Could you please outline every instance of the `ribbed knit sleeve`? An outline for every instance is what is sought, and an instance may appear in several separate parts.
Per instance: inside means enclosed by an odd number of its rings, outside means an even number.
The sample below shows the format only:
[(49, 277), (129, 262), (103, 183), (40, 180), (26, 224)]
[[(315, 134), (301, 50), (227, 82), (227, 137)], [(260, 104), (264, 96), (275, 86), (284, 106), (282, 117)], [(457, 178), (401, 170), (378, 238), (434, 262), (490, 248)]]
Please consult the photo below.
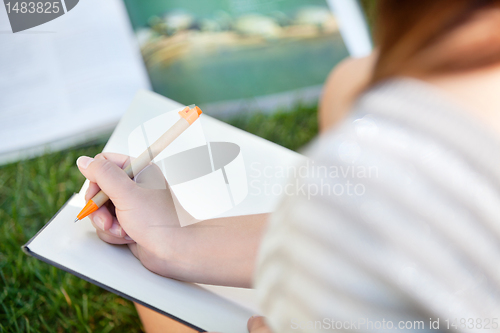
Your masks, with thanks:
[(315, 142), (307, 151), (308, 161), (289, 174), (287, 193), (271, 220), (261, 245), (255, 279), (262, 311), (275, 333), (288, 332), (388, 332), (398, 330), (421, 332), (429, 331), (486, 332), (500, 332), (500, 143), (498, 135), (429, 85), (415, 80), (397, 79), (379, 85), (362, 96), (348, 119)]

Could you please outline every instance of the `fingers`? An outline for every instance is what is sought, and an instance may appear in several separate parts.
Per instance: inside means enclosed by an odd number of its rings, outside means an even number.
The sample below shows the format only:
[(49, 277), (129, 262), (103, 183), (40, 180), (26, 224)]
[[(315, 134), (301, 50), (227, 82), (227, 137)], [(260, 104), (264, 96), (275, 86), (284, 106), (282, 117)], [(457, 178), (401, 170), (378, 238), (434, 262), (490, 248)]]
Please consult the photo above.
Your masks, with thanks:
[(102, 231), (103, 230), (97, 229), (96, 230), (97, 234), (100, 239), (107, 243), (120, 245), (123, 244), (129, 244), (136, 243), (132, 240), (128, 240), (124, 238), (114, 236)]
[[(101, 206), (97, 211), (93, 213), (89, 216), (92, 222), (92, 223), (96, 229), (99, 229), (103, 231), (108, 231), (112, 226), (114, 222), (117, 223), (116, 217), (112, 216), (107, 207), (105, 206)], [(120, 234), (115, 231), (116, 227), (112, 230), (114, 231), (116, 236), (120, 236), (122, 234)]]
[(99, 154), (98, 153), (95, 157), (96, 159), (103, 158), (104, 158), (114, 163), (122, 169), (129, 164), (131, 159), (129, 156), (121, 154), (115, 153), (104, 152)]
[(130, 243), (132, 244), (128, 244), (130, 250), (136, 258), (140, 260), (138, 250), (137, 243)]
[(100, 190), (99, 185), (98, 187), (97, 183), (91, 182), (89, 182), (89, 186), (86, 192), (85, 197), (85, 201), (88, 201), (94, 197)]
[(252, 316), (248, 321), (247, 326), (249, 333), (272, 333), (270, 329), (265, 322), (265, 318), (261, 316)]
[[(125, 155), (114, 153), (102, 153), (97, 155), (96, 154), (95, 159), (104, 158), (114, 163), (122, 169), (127, 165), (130, 163), (130, 157)], [(96, 194), (100, 191), (100, 189), (96, 182), (90, 182), (89, 187), (86, 192), (85, 199), (87, 201), (91, 199)], [(79, 163), (77, 159), (77, 166), (78, 164)]]
[(106, 206), (102, 206), (95, 212), (89, 216), (92, 223), (95, 228), (98, 235), (102, 240), (112, 244), (129, 244), (134, 242), (126, 233), (120, 225), (115, 216), (111, 215), (111, 214)]
[[(77, 164), (81, 172), (90, 182), (95, 183), (105, 192), (116, 205), (121, 204), (125, 205), (133, 203), (135, 200), (134, 194), (138, 194), (133, 191), (138, 188), (135, 183), (131, 180), (121, 168), (128, 162), (128, 157), (124, 155), (107, 153), (105, 154), (99, 154), (93, 159), (89, 157), (83, 156), (77, 160)], [(95, 185), (89, 188), (89, 198), (96, 189)]]

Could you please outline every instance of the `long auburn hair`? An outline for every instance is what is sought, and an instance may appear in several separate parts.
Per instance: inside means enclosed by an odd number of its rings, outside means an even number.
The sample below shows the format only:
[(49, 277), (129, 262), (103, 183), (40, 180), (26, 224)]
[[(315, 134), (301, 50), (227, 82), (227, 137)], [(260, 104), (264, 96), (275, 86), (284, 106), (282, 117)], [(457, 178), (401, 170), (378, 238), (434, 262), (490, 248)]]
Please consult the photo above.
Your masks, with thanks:
[(394, 76), (401, 75), (417, 76), (442, 72), (465, 70), (490, 65), (496, 62), (500, 62), (500, 0), (377, 0), (377, 15), (374, 31), (374, 37), (378, 50), (378, 55), (372, 78), (372, 83)]

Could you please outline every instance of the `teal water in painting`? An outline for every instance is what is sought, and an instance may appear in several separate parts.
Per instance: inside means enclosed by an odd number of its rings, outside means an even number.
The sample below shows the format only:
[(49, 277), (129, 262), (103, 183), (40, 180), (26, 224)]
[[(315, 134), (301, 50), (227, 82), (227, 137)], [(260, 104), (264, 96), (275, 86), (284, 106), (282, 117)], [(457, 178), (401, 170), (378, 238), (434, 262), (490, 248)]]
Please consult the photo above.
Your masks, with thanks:
[(285, 41), (270, 42), (260, 47), (248, 48), (226, 52), (213, 53), (209, 56), (193, 54), (182, 57), (165, 67), (159, 64), (153, 66), (148, 69), (154, 90), (159, 93), (182, 103), (205, 103), (246, 98), (283, 92), (323, 84), (328, 74), (336, 63), (349, 55), (340, 36), (336, 34), (307, 40)]
[(135, 30), (140, 27), (146, 26), (151, 16), (161, 16), (167, 12), (181, 9), (199, 18), (211, 17), (219, 11), (223, 11), (234, 17), (247, 13), (258, 13), (263, 15), (267, 15), (277, 11), (287, 14), (291, 14), (299, 8), (306, 6), (320, 6), (327, 7), (326, 0), (124, 0), (125, 4)]
[[(291, 20), (300, 10), (313, 6), (328, 9), (325, 0), (129, 0), (124, 0), (132, 22), (135, 28), (147, 27), (150, 17), (161, 17), (165, 13), (182, 10), (198, 22), (223, 11), (231, 17), (231, 25), (224, 31), (238, 37), (227, 43), (223, 40), (217, 44), (218, 33), (213, 31), (211, 36), (215, 41), (211, 47), (202, 47), (205, 43), (196, 38), (177, 39), (167, 35), (154, 46), (155, 52), (145, 52), (148, 73), (154, 90), (163, 95), (185, 104), (202, 104), (215, 102), (237, 100), (275, 94), (315, 86), (322, 85), (333, 67), (340, 61), (348, 56), (348, 52), (339, 33), (331, 32), (326, 33), (319, 28), (317, 34), (310, 34), (305, 37), (284, 37), (264, 38), (259, 42), (249, 45), (239, 31), (232, 30), (240, 15), (257, 12), (262, 17), (272, 17), (278, 11), (290, 19), (287, 24), (296, 24)], [(189, 28), (194, 33), (204, 34), (196, 25)]]

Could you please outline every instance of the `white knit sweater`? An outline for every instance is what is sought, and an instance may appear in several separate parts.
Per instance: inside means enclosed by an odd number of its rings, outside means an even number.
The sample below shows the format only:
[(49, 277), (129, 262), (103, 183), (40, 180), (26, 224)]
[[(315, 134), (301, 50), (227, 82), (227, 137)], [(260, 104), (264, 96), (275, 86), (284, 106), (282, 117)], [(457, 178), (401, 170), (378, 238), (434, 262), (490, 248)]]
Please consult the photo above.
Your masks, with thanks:
[(307, 152), (311, 160), (304, 166), (309, 172), (291, 178), (288, 194), (272, 218), (261, 247), (255, 279), (262, 310), (274, 332), (389, 332), (394, 331), (437, 332), (437, 319), (440, 331), (467, 332), (500, 332), (500, 140), (494, 133), (431, 86), (415, 80), (396, 79), (377, 86), (362, 96), (347, 120), (313, 144)]

